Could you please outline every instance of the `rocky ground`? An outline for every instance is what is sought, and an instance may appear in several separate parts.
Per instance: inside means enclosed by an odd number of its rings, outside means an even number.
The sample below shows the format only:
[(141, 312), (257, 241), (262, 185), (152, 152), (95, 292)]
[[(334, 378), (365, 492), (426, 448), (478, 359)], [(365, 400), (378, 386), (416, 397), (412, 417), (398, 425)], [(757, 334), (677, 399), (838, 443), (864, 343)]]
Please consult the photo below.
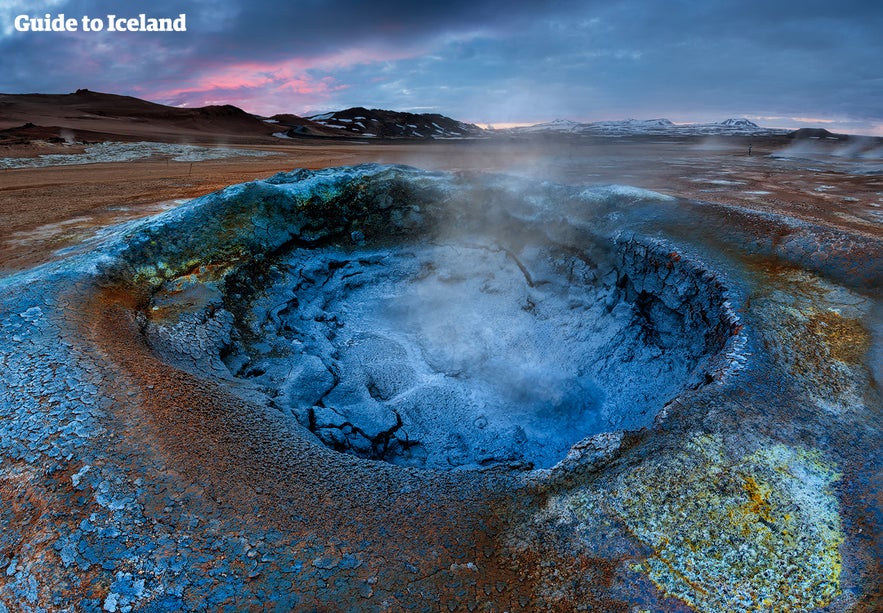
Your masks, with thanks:
[[(738, 142), (618, 142), (566, 151), (461, 144), (281, 151), (277, 157), (196, 162), (183, 188), (182, 164), (157, 160), (90, 167), (4, 170), (2, 213), (17, 234), (3, 238), (5, 276), (0, 281), (0, 389), (1, 602), (10, 610), (337, 610), (876, 611), (881, 606), (881, 372), (883, 339), (880, 173), (870, 164), (811, 150), (800, 157), (768, 157), (781, 143), (755, 143), (749, 159)], [(338, 171), (288, 173), (179, 205), (157, 217), (98, 230), (247, 175), (368, 157), (430, 167), (508, 169), (521, 179), (368, 166)], [(529, 180), (538, 176), (573, 185), (613, 181), (657, 189), (565, 187)]]

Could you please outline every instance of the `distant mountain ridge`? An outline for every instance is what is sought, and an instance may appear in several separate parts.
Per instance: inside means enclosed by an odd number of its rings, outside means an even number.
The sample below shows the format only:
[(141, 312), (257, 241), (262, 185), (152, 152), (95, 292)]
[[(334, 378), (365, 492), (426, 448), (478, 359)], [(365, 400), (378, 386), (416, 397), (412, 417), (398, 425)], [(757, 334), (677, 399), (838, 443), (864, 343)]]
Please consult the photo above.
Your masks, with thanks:
[(808, 139), (819, 140), (849, 140), (851, 136), (844, 134), (837, 134), (821, 128), (802, 128), (793, 131), (788, 134), (788, 138), (800, 140)]
[(747, 119), (741, 118), (732, 118), (722, 121), (719, 125), (730, 127), (744, 128), (755, 129), (760, 127), (753, 122)]
[(422, 114), (358, 107), (307, 117), (284, 113), (268, 117), (252, 114), (232, 105), (212, 105), (198, 108), (168, 106), (133, 97), (81, 89), (69, 94), (0, 94), (0, 144), (41, 140), (56, 142), (95, 142), (107, 140), (148, 140), (170, 142), (224, 142), (257, 143), (308, 137), (347, 139), (360, 138), (426, 140), (482, 137), (487, 133), (482, 128), (435, 113)]
[(745, 118), (730, 118), (718, 123), (676, 124), (665, 118), (643, 120), (633, 119), (581, 123), (564, 119), (528, 126), (505, 129), (495, 131), (513, 135), (571, 134), (581, 136), (626, 136), (649, 135), (692, 136), (699, 135), (785, 135), (787, 131), (761, 127)]
[(730, 118), (718, 123), (694, 124), (676, 124), (667, 118), (637, 119), (584, 123), (562, 119), (525, 127), (485, 130), (474, 124), (460, 121), (438, 113), (417, 113), (369, 108), (359, 106), (305, 117), (284, 113), (266, 117), (249, 113), (233, 105), (213, 105), (196, 108), (167, 106), (133, 97), (81, 89), (69, 94), (0, 94), (0, 144), (39, 141), (65, 142), (97, 142), (109, 140), (208, 143), (279, 143), (279, 139), (297, 139), (310, 138), (337, 139), (418, 140), (523, 137), (527, 138), (599, 136), (618, 137), (648, 135), (667, 136), (726, 135), (786, 135), (787, 131), (764, 128), (745, 118)]

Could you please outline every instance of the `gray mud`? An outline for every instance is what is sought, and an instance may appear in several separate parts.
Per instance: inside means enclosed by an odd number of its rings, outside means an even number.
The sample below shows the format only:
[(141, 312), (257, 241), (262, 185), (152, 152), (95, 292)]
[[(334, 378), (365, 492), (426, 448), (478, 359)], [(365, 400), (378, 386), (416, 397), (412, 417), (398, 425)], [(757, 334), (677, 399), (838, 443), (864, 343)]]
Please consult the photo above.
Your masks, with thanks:
[(600, 206), (622, 195), (601, 189), (563, 198), (571, 210), (564, 226), (552, 200), (480, 185), (483, 207), (474, 205), (474, 186), (412, 193), (398, 203), (393, 182), (367, 206), (374, 214), (341, 233), (336, 241), (295, 239), (217, 283), (194, 281), (191, 275), (166, 281), (152, 299), (150, 312), (164, 314), (147, 322), (146, 335), (156, 351), (190, 369), (233, 381), (241, 394), (255, 394), (290, 416), (331, 449), (405, 466), (445, 469), (501, 465), (516, 468), (552, 468), (579, 441), (596, 433), (648, 427), (659, 410), (679, 393), (711, 379), (705, 363), (722, 349), (735, 321), (713, 276), (666, 245), (628, 235), (612, 236), (585, 228)]

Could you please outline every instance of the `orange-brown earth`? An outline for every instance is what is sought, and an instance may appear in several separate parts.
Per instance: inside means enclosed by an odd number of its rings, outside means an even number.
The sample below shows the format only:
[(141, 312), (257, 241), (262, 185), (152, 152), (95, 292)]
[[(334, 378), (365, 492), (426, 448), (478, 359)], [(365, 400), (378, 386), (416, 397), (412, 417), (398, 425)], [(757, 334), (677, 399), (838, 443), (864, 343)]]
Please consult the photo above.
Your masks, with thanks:
[[(430, 169), (511, 172), (571, 184), (616, 183), (638, 186), (674, 195), (783, 214), (869, 236), (880, 236), (883, 217), (883, 178), (880, 173), (862, 174), (849, 173), (848, 162), (834, 157), (831, 163), (768, 157), (790, 145), (785, 138), (662, 139), (645, 137), (625, 139), (589, 139), (558, 142), (497, 140), (418, 143), (361, 143), (308, 140), (291, 144), (248, 145), (278, 154), (259, 158), (242, 157), (189, 163), (158, 159), (84, 165), (0, 170), (0, 216), (5, 230), (0, 240), (0, 272), (10, 272), (52, 259), (55, 250), (78, 243), (105, 225), (158, 212), (180, 200), (201, 196), (231, 184), (257, 179), (295, 168), (318, 168), (372, 162), (409, 164)], [(41, 142), (0, 147), (0, 157), (9, 157), (72, 152), (69, 146)], [(747, 155), (747, 143), (753, 143), (752, 157)]]

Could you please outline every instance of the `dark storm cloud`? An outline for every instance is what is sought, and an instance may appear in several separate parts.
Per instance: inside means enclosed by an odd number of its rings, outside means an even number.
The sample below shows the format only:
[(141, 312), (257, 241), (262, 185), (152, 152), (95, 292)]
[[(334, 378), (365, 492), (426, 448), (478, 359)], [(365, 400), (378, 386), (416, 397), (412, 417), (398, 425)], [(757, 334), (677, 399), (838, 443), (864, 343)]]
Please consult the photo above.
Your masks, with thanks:
[(473, 121), (539, 121), (561, 116), (583, 119), (667, 115), (676, 120), (719, 119), (736, 114), (770, 118), (766, 123), (800, 123), (798, 118), (838, 120), (843, 124), (883, 130), (883, 42), (883, 4), (873, 1), (746, 1), (666, 2), (655, 0), (612, 2), (494, 2), (478, 0), (423, 3), (396, 1), (357, 2), (352, 0), (280, 2), (235, 0), (153, 1), (142, 6), (105, 0), (32, 2), (0, 0), (0, 15), (5, 20), (26, 4), (34, 14), (63, 12), (71, 16), (146, 13), (157, 16), (188, 15), (187, 34), (7, 34), (0, 36), (0, 54), (5, 58), (0, 80), (1, 91), (70, 91), (79, 87), (135, 94), (168, 103), (191, 105), (227, 100), (257, 112), (295, 111), (356, 105), (437, 110)]

